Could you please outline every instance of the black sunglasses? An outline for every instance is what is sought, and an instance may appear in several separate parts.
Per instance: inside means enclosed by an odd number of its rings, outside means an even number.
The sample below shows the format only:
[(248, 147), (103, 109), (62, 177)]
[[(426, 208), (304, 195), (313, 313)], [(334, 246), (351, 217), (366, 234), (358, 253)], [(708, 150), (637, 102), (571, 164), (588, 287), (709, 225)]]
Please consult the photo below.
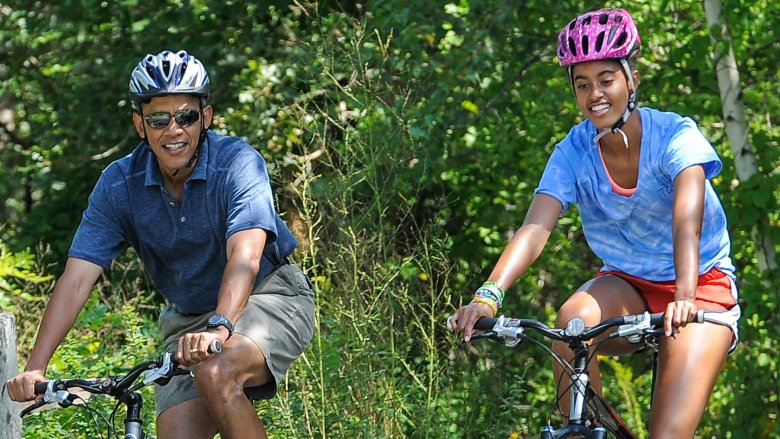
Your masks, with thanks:
[(163, 129), (169, 126), (172, 117), (180, 127), (187, 127), (198, 121), (200, 117), (200, 112), (193, 109), (183, 109), (177, 111), (172, 115), (166, 112), (154, 112), (147, 115), (145, 119), (149, 126), (155, 129)]

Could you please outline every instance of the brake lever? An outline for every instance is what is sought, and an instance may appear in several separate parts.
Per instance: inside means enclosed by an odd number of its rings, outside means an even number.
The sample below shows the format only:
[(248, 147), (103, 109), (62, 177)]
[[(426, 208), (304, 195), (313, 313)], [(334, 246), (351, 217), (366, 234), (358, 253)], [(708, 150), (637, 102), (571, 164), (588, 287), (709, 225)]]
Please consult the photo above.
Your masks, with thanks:
[[(497, 333), (493, 331), (488, 331), (490, 332), (478, 332), (472, 333), (471, 338), (470, 336), (470, 341), (474, 340), (485, 339), (489, 339), (495, 341), (499, 340), (498, 334)], [(465, 342), (465, 340), (461, 338), (461, 341)]]
[(493, 330), (496, 334), (498, 338), (503, 340), (506, 347), (515, 348), (524, 340), (524, 328), (518, 326), (516, 327), (509, 327), (504, 325), (511, 319), (500, 316)]
[(21, 418), (22, 418), (33, 411), (43, 406), (48, 404), (48, 402), (44, 400), (39, 400), (41, 401), (36, 401), (35, 403), (31, 404), (20, 411), (19, 416)]
[(172, 376), (173, 372), (176, 367), (172, 358), (173, 354), (170, 352), (165, 352), (162, 358), (162, 364), (159, 366), (146, 372), (143, 380), (143, 384), (146, 385), (152, 382), (156, 382), (162, 385), (167, 384), (167, 382)]
[(650, 323), (650, 316), (649, 312), (645, 312), (636, 319), (626, 324), (618, 326), (617, 330), (609, 335), (610, 338), (617, 337), (624, 337), (629, 343), (633, 343), (635, 344), (641, 342), (643, 336), (649, 334), (654, 330)]

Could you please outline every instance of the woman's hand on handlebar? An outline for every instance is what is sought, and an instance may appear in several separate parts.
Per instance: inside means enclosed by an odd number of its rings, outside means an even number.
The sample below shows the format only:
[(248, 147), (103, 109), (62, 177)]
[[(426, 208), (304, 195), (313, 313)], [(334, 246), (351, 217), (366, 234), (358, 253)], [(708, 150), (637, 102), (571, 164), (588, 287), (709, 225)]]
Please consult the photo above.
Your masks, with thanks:
[(674, 300), (667, 305), (664, 318), (664, 330), (666, 336), (671, 336), (679, 331), (678, 327), (685, 327), (690, 322), (695, 321), (697, 310), (697, 306), (693, 301), (687, 300)]
[(35, 383), (46, 380), (43, 371), (39, 370), (28, 370), (17, 375), (6, 382), (6, 387), (11, 400), (19, 402), (26, 402), (36, 399), (34, 388)]
[(463, 332), (464, 341), (469, 341), (474, 331), (473, 326), (479, 318), (486, 317), (494, 317), (492, 310), (486, 304), (480, 303), (471, 303), (460, 308), (454, 315), (450, 317), (450, 323), (453, 331)]

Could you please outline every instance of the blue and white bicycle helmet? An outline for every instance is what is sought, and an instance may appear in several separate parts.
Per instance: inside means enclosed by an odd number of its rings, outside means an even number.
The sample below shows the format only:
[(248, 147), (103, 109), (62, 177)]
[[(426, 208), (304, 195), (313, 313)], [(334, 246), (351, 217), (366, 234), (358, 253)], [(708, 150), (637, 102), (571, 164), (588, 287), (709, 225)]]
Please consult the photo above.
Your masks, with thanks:
[(154, 97), (172, 94), (189, 94), (199, 96), (204, 104), (210, 93), (210, 85), (208, 75), (202, 63), (196, 58), (183, 50), (175, 52), (165, 50), (156, 55), (148, 54), (138, 64), (132, 72), (129, 85), (129, 96), (136, 108), (140, 108), (140, 104)]

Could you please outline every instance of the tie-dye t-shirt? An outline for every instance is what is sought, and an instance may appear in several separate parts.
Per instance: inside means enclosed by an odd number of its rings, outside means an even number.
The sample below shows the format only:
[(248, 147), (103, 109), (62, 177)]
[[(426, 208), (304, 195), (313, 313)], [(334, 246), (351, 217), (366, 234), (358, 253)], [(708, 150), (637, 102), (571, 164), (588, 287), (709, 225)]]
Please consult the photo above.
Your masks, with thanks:
[(603, 262), (602, 270), (615, 270), (652, 281), (666, 281), (675, 279), (673, 252), (672, 219), (674, 195), (674, 180), (679, 173), (690, 166), (701, 165), (705, 172), (705, 199), (700, 247), (700, 275), (715, 267), (734, 277), (734, 269), (730, 256), (730, 242), (725, 214), (718, 198), (709, 180), (720, 172), (722, 164), (716, 152), (700, 131), (693, 120), (675, 114), (647, 108), (639, 108), (643, 131), (637, 184), (635, 193), (628, 197), (614, 192), (594, 139), (596, 132), (595, 126), (587, 120), (573, 127), (566, 137), (557, 145), (548, 162), (535, 193), (548, 195), (558, 200), (565, 211), (571, 203), (578, 205), (587, 242), (593, 251)]

